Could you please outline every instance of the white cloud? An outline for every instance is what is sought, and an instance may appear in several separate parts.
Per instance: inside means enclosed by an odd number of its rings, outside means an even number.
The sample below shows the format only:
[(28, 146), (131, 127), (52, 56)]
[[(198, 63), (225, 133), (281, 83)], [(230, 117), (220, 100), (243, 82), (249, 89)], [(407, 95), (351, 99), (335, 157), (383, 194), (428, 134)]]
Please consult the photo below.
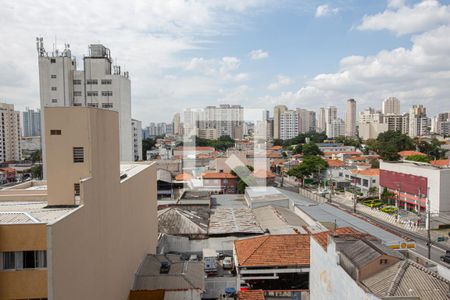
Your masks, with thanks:
[(442, 26), (411, 38), (412, 45), (409, 49), (402, 47), (390, 50), (383, 50), (372, 56), (354, 56), (344, 57), (340, 62), (339, 72), (319, 74), (309, 81), (301, 88), (295, 92), (284, 92), (277, 96), (267, 96), (263, 98), (266, 102), (274, 104), (283, 102), (294, 107), (303, 107), (315, 109), (323, 105), (343, 105), (345, 99), (352, 98), (357, 99), (360, 109), (369, 106), (380, 107), (382, 99), (389, 96), (396, 96), (404, 103), (403, 110), (406, 111), (409, 105), (416, 103), (424, 104), (432, 112), (442, 111), (444, 102), (447, 110), (450, 99), (450, 61), (447, 56), (450, 51), (450, 26)]
[(294, 83), (294, 80), (291, 78), (287, 76), (283, 75), (278, 75), (277, 77), (277, 81), (270, 84), (269, 83), (268, 89), (271, 90), (276, 90), (282, 87), (290, 85)]
[[(238, 29), (242, 24), (247, 22), (247, 14), (263, 9), (277, 1), (269, 0), (219, 0), (215, 1), (203, 0), (190, 1), (180, 0), (156, 0), (152, 1), (132, 0), (128, 1), (110, 0), (91, 1), (87, 0), (70, 1), (61, 6), (60, 1), (54, 0), (41, 1), (24, 0), (20, 1), (2, 1), (0, 12), (0, 26), (2, 30), (2, 42), (0, 46), (0, 95), (5, 101), (16, 104), (16, 108), (20, 110), (26, 106), (39, 107), (39, 90), (35, 36), (43, 36), (46, 50), (51, 52), (55, 38), (59, 49), (66, 42), (71, 44), (72, 54), (78, 57), (78, 64), (82, 66), (82, 56), (87, 54), (88, 45), (92, 43), (102, 43), (110, 49), (112, 56), (125, 70), (129, 71), (132, 82), (132, 101), (134, 117), (142, 119), (144, 123), (166, 117), (174, 111), (165, 108), (184, 101), (178, 88), (197, 92), (210, 98), (215, 96), (210, 91), (217, 90), (222, 83), (218, 76), (214, 80), (202, 75), (204, 81), (192, 74), (179, 74), (185, 68), (204, 68), (203, 74), (207, 73), (209, 67), (213, 68), (212, 72), (218, 72), (218, 67), (213, 63), (210, 67), (207, 60), (193, 60), (191, 66), (185, 66), (181, 54), (191, 51), (202, 49), (221, 35)], [(242, 81), (249, 77), (243, 71), (235, 75), (236, 62), (225, 59), (222, 63), (226, 74), (231, 74), (230, 82)], [(165, 77), (169, 73), (172, 77)]]
[(373, 15), (368, 15), (364, 16), (362, 22), (357, 28), (360, 30), (387, 30), (399, 35), (424, 32), (437, 26), (450, 24), (450, 5), (443, 5), (435, 0), (426, 0), (411, 6), (407, 6), (401, 1), (391, 1), (388, 3), (388, 7), (384, 12)]
[(265, 51), (261, 50), (263, 49), (257, 49), (259, 50), (254, 50), (250, 51), (249, 56), (252, 60), (257, 60), (264, 59), (269, 57), (269, 53)]
[(184, 64), (184, 70), (192, 72), (196, 72), (209, 77), (215, 78), (219, 80), (226, 80), (238, 82), (244, 81), (249, 79), (249, 74), (241, 72), (236, 74), (240, 66), (240, 61), (237, 57), (227, 56), (219, 60), (217, 59), (208, 59), (196, 57), (185, 63)]
[(316, 8), (315, 17), (318, 18), (328, 16), (335, 14), (336, 14), (339, 12), (339, 8), (333, 8), (331, 7), (327, 4), (322, 4), (324, 5), (320, 5)]

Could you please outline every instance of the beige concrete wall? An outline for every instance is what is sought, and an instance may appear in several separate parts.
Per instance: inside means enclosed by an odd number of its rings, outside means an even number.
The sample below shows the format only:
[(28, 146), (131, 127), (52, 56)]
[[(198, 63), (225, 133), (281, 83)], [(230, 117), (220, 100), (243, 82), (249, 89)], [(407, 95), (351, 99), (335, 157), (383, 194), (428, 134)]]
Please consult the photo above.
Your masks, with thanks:
[[(93, 120), (93, 116), (99, 114), (99, 110), (91, 109), (80, 107), (71, 108), (61, 107), (48, 107), (44, 109), (45, 111), (45, 131), (46, 153), (48, 188), (48, 205), (75, 205), (74, 188), (74, 183), (78, 183), (80, 179), (91, 175), (91, 142), (94, 138), (91, 134), (90, 127)], [(73, 163), (73, 147), (84, 147), (84, 163)], [(50, 130), (61, 130), (62, 135), (50, 135)]]
[[(364, 280), (377, 273), (384, 269), (389, 267), (400, 261), (400, 259), (393, 257), (385, 255), (382, 255), (380, 258), (373, 261), (360, 270), (359, 275), (359, 280)], [(386, 264), (380, 264), (380, 263), (381, 258), (382, 259), (388, 260)]]
[(43, 269), (36, 269), (32, 270), (8, 271), (0, 272), (0, 300), (45, 298), (47, 297), (47, 270)]
[(81, 182), (81, 200), (83, 205), (66, 217), (48, 226), (47, 232), (49, 247), (48, 253), (49, 289), (49, 299), (126, 299), (134, 279), (134, 275), (140, 263), (147, 253), (155, 253), (156, 249), (157, 224), (156, 205), (156, 165), (149, 165), (140, 172), (120, 182), (119, 173), (119, 146), (117, 113), (98, 109), (91, 109), (90, 127), (92, 144), (90, 155), (92, 177)]
[(18, 251), (39, 250), (47, 250), (46, 229), (46, 224), (9, 224), (7, 225), (0, 225), (0, 252)]

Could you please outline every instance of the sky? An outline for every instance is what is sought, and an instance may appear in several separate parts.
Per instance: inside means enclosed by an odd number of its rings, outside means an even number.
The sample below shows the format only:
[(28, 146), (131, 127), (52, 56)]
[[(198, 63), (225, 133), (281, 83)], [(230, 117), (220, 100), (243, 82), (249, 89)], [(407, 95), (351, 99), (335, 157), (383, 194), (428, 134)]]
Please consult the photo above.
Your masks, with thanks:
[(40, 1), (30, 0), (12, 1), (0, 0), (0, 101), (15, 104), (17, 110), (39, 107), (39, 84), (35, 38), (40, 35), (48, 52), (55, 46), (62, 50), (64, 43), (69, 43), (73, 54), (81, 61), (91, 43), (101, 43), (110, 48), (114, 62), (130, 73), (132, 92), (132, 115), (146, 126), (151, 122), (171, 122), (173, 114), (189, 107), (199, 108), (209, 105), (240, 104), (247, 108), (264, 108), (272, 111), (274, 105), (285, 104), (291, 109), (302, 108), (317, 110), (323, 106), (336, 105), (341, 116), (345, 113), (345, 101), (350, 98), (356, 99), (359, 111), (369, 107), (381, 108), (383, 98), (394, 96), (400, 99), (404, 112), (413, 104), (424, 104), (431, 115), (444, 111), (450, 111), (450, 1), (408, 1), (404, 0), (372, 1), (340, 0), (334, 1), (296, 0), (119, 0)]

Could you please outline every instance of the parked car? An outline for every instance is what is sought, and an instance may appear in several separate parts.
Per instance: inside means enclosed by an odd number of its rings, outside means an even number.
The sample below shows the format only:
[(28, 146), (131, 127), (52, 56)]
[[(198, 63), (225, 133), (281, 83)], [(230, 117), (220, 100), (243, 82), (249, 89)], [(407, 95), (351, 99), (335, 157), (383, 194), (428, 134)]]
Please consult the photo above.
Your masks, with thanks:
[(231, 257), (225, 257), (223, 260), (223, 269), (232, 269), (233, 267), (233, 261)]
[(161, 261), (160, 268), (160, 274), (168, 274), (170, 270), (170, 263), (166, 261), (162, 262)]
[(194, 254), (189, 257), (189, 261), (199, 261), (198, 256), (195, 254)]
[(450, 251), (448, 250), (447, 250), (445, 255), (441, 256), (440, 255), (440, 260), (447, 263), (450, 263)]

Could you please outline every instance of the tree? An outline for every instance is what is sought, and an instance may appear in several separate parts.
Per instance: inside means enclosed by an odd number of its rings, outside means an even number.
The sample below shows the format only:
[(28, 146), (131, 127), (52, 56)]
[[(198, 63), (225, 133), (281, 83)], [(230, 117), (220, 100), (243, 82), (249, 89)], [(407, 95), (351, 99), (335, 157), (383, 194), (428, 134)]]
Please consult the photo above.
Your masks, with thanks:
[(156, 141), (155, 139), (147, 138), (142, 141), (142, 149), (143, 159), (146, 160), (147, 160), (147, 152), (148, 150), (152, 150), (156, 143)]
[(431, 161), (431, 158), (427, 156), (423, 155), (413, 155), (406, 157), (406, 160), (411, 161), (419, 162), (428, 163)]
[(303, 145), (302, 150), (302, 151), (305, 156), (322, 155), (323, 155), (323, 153), (316, 144), (312, 143), (307, 144)]
[(350, 137), (340, 136), (335, 138), (335, 141), (338, 143), (344, 144), (346, 146), (353, 146), (359, 149), (362, 143), (362, 142), (361, 138), (357, 137), (354, 138)]
[(30, 172), (33, 178), (38, 179), (42, 179), (42, 165), (40, 164), (35, 164), (37, 165), (33, 165), (30, 169)]
[(293, 150), (293, 154), (299, 154), (303, 153), (303, 145), (300, 144), (296, 146)]
[(380, 133), (376, 140), (368, 140), (367, 145), (369, 149), (376, 152), (380, 155), (381, 159), (388, 161), (396, 161), (400, 159), (400, 155), (397, 153), (406, 150), (413, 150), (416, 148), (413, 140), (408, 136), (397, 131), (385, 131), (387, 132)]
[(377, 152), (380, 156), (381, 159), (387, 161), (398, 161), (400, 158), (399, 152), (395, 145), (387, 144), (383, 146), (385, 147), (380, 147)]
[(37, 162), (41, 162), (42, 161), (42, 157), (41, 150), (36, 150), (31, 153), (30, 158), (33, 164)]
[(248, 166), (239, 166), (234, 169), (230, 171), (231, 174), (238, 177), (237, 187), (238, 193), (243, 193), (245, 192), (245, 188), (250, 184), (251, 185), (256, 185), (256, 181), (252, 174), (253, 170), (255, 169), (251, 166), (246, 165)]
[(298, 178), (303, 187), (303, 182), (304, 178), (311, 176), (317, 172), (323, 172), (328, 168), (328, 164), (325, 160), (318, 156), (304, 156), (302, 162), (298, 165), (294, 167), (287, 172), (288, 175)]

